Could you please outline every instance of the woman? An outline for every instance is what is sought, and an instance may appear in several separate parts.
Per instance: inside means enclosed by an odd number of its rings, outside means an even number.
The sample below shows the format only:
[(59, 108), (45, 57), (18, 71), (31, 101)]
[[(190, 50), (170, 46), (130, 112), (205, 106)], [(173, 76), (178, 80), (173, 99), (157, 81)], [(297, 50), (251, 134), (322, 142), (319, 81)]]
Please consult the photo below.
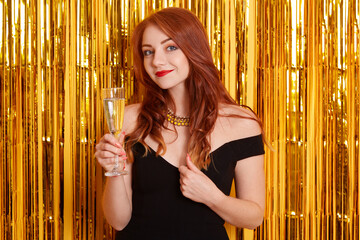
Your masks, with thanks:
[[(179, 8), (167, 8), (153, 14), (140, 23), (134, 31), (132, 40), (135, 78), (144, 84), (146, 92), (142, 103), (127, 106), (125, 110), (124, 132), (118, 141), (109, 134), (104, 135), (97, 146), (95, 156), (105, 170), (110, 170), (114, 163), (114, 156), (118, 155), (125, 161), (129, 175), (108, 178), (103, 194), (103, 211), (107, 221), (118, 231), (116, 239), (229, 239), (223, 225), (225, 221), (241, 228), (255, 228), (262, 223), (265, 201), (262, 130), (259, 120), (251, 110), (236, 105), (224, 88), (214, 65), (205, 31), (201, 23), (194, 14), (187, 10)], [(234, 178), (236, 185), (236, 198), (228, 196)]]

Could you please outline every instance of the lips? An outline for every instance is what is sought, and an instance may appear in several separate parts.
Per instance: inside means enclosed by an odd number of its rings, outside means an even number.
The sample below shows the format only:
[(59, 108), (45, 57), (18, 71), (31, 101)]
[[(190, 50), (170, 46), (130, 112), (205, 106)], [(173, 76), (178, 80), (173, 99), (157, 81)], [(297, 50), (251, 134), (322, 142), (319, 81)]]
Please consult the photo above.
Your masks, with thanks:
[(159, 71), (154, 74), (158, 77), (162, 77), (173, 71), (174, 70), (162, 70), (164, 71)]

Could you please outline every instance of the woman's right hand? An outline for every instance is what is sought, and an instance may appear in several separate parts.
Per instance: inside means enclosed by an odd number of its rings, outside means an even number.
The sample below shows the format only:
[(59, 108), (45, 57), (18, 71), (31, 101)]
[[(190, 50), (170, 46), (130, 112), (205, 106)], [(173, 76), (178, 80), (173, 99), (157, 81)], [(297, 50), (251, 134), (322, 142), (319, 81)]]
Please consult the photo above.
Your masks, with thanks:
[(118, 155), (119, 157), (119, 162), (125, 162), (127, 158), (124, 150), (122, 146), (123, 146), (124, 141), (125, 137), (125, 133), (123, 131), (120, 135), (119, 139), (117, 139), (111, 134), (106, 134), (101, 138), (100, 142), (96, 145), (96, 149), (95, 156), (97, 159), (99, 163), (105, 170), (105, 171), (109, 171), (112, 170), (115, 164), (115, 156)]
[[(131, 172), (132, 163), (127, 163), (126, 169), (128, 172), (127, 177), (114, 177), (106, 178), (106, 183), (103, 189), (102, 206), (104, 215), (110, 225), (117, 230), (122, 230), (130, 221), (132, 213), (132, 203)], [(107, 172), (112, 170), (115, 164), (115, 157), (119, 155), (119, 167), (123, 167), (122, 162), (126, 163), (126, 155), (123, 146), (126, 133), (122, 132), (117, 140), (112, 134), (105, 134), (100, 140), (96, 147), (95, 157), (99, 163), (105, 170)]]

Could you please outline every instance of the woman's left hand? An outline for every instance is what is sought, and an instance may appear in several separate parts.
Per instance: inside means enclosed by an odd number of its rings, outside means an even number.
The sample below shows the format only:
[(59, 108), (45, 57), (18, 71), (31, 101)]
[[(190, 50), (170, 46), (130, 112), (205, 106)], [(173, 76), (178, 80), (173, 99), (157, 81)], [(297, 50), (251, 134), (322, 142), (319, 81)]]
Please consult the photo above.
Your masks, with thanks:
[(183, 195), (188, 198), (194, 201), (203, 203), (207, 205), (211, 204), (213, 199), (214, 201), (217, 193), (221, 194), (222, 193), (217, 187), (202, 171), (198, 169), (190, 159), (189, 155), (187, 155), (186, 160), (186, 166), (184, 165), (179, 167), (180, 177), (180, 189)]

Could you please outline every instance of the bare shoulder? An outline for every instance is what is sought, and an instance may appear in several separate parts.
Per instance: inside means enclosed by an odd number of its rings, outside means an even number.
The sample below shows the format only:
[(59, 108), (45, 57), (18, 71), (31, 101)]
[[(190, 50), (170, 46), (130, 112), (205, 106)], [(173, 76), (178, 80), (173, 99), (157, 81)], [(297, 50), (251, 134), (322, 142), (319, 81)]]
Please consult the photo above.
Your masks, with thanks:
[(125, 115), (129, 115), (126, 117), (137, 117), (140, 111), (141, 105), (140, 103), (135, 103), (137, 104), (131, 104), (126, 106), (125, 109)]
[(262, 130), (260, 125), (258, 121), (258, 116), (254, 112), (247, 108), (241, 106), (225, 104), (221, 104), (219, 110), (219, 117), (216, 126), (220, 131), (231, 139), (231, 140), (244, 138), (253, 136), (261, 134)]
[(137, 119), (140, 112), (141, 104), (138, 103), (136, 104), (127, 105), (125, 108), (124, 117), (123, 129), (126, 133), (130, 132), (134, 131), (133, 130), (136, 126)]

